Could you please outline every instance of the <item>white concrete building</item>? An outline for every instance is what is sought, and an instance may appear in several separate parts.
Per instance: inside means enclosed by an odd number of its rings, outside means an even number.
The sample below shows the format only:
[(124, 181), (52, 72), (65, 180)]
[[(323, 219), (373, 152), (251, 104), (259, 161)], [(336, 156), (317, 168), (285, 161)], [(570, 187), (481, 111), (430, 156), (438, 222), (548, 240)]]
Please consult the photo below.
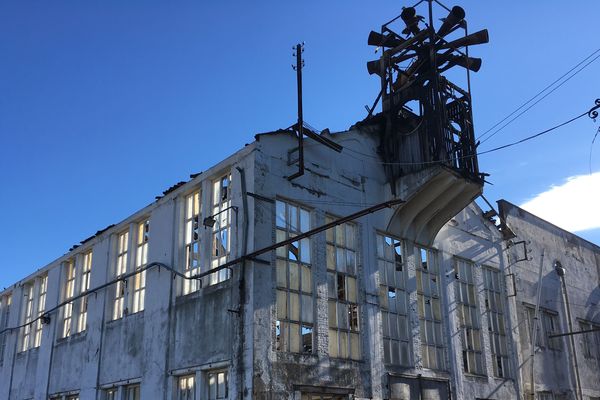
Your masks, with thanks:
[[(209, 271), (221, 264), (393, 198), (376, 151), (377, 142), (367, 130), (356, 129), (346, 132), (322, 135), (344, 147), (340, 154), (307, 138), (305, 145), (305, 174), (291, 181), (286, 179), (299, 168), (291, 159), (297, 146), (297, 136), (285, 130), (256, 136), (256, 141), (207, 171), (169, 189), (162, 197), (124, 220), (83, 241), (81, 245), (0, 293), (0, 322), (5, 329), (0, 341), (0, 399), (365, 399), (521, 399), (529, 392), (527, 309), (536, 302), (538, 255), (545, 248), (540, 349), (535, 358), (535, 390), (545, 396), (575, 398), (578, 388), (568, 339), (547, 339), (548, 333), (584, 329), (600, 325), (598, 313), (600, 249), (505, 202), (501, 203), (502, 233), (473, 202), (446, 222), (430, 244), (415, 241), (416, 234), (397, 218), (418, 199), (433, 199), (427, 183), (443, 174), (456, 186), (463, 178), (442, 166), (422, 171), (412, 183), (402, 180), (397, 193), (407, 203), (383, 209), (236, 264), (196, 280), (181, 277)], [(597, 374), (600, 356), (598, 334), (574, 335), (581, 390), (586, 399), (600, 396)], [(557, 259), (565, 266), (573, 329), (568, 326), (552, 264)], [(530, 260), (518, 261), (520, 244), (509, 246), (503, 236), (513, 231), (512, 244), (525, 239)], [(425, 220), (418, 212), (413, 226)]]

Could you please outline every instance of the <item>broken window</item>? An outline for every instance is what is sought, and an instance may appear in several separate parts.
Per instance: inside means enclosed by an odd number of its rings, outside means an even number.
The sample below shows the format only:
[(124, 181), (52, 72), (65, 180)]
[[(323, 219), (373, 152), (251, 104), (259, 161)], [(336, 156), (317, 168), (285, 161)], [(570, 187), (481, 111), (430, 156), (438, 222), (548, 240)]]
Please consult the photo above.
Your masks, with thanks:
[(461, 333), (463, 368), (465, 372), (482, 375), (484, 372), (481, 337), (481, 333), (475, 275), (475, 264), (461, 259), (455, 258), (456, 296), (457, 308)]
[(23, 324), (20, 351), (27, 351), (30, 347), (30, 339), (32, 328), (31, 322), (33, 317), (34, 297), (34, 286), (33, 282), (29, 282), (23, 286)]
[[(200, 192), (197, 191), (185, 197), (184, 244), (185, 244), (184, 267), (184, 274), (189, 277), (200, 273), (200, 219), (201, 201)], [(195, 280), (183, 279), (183, 295), (197, 291), (200, 287), (200, 280)]]
[[(119, 279), (127, 273), (128, 265), (129, 232), (125, 231), (117, 235), (117, 246), (116, 263), (115, 278)], [(115, 320), (121, 318), (129, 312), (126, 305), (126, 296), (127, 280), (121, 279), (116, 282), (115, 289), (115, 294), (113, 304), (113, 312), (112, 319)]]
[(207, 399), (210, 400), (228, 399), (228, 371), (211, 371), (206, 374), (207, 391), (208, 393)]
[[(357, 228), (355, 224), (347, 223), (330, 229), (326, 231), (327, 250), (326, 250), (328, 286), (329, 348), (329, 357), (346, 358), (357, 360), (361, 358), (359, 334), (360, 330), (357, 275)], [(326, 217), (326, 223), (332, 222), (334, 218)]]
[(406, 270), (403, 265), (402, 241), (383, 234), (377, 234), (376, 240), (379, 277), (379, 301), (381, 310), (384, 354), (384, 360), (385, 364), (399, 365), (406, 366), (410, 365), (410, 343), (407, 302), (406, 281)]
[[(149, 220), (147, 219), (137, 224), (136, 241), (136, 255), (135, 270), (138, 271), (145, 267), (148, 261), (149, 224)], [(146, 270), (142, 270), (133, 276), (133, 286), (132, 313), (136, 313), (144, 310), (146, 278)]]
[[(304, 239), (290, 245), (277, 248), (276, 275), (277, 284), (276, 297), (276, 349), (280, 351), (299, 353), (312, 352), (313, 344), (314, 305), (312, 279), (310, 239)], [(310, 230), (310, 214), (308, 210), (296, 205), (279, 200), (276, 200), (276, 242), (288, 239)]]
[[(82, 255), (81, 272), (81, 278), (80, 293), (87, 292), (90, 288), (91, 269), (92, 263), (92, 251), (88, 251)], [(79, 299), (79, 313), (77, 325), (77, 332), (82, 332), (86, 330), (87, 326), (87, 318), (88, 300), (88, 296), (85, 296)]]
[(35, 323), (35, 329), (33, 342), (33, 347), (39, 347), (41, 344), (42, 330), (42, 326), (43, 328), (41, 317), (45, 310), (46, 297), (47, 293), (47, 282), (48, 278), (46, 274), (38, 279), (38, 289), (37, 312), (37, 319)]
[[(231, 240), (231, 214), (233, 210), (231, 207), (231, 174), (228, 174), (213, 182), (212, 195), (212, 212), (211, 216), (215, 222), (212, 228), (212, 242), (211, 269), (225, 263), (230, 252)], [(209, 284), (213, 284), (224, 281), (229, 278), (229, 270), (223, 269), (214, 274), (209, 275)]]
[(176, 400), (196, 400), (195, 391), (195, 375), (188, 375), (186, 376), (181, 376), (177, 378), (177, 393)]
[(419, 319), (421, 346), (421, 353), (423, 365), (426, 368), (441, 370), (446, 370), (445, 351), (443, 332), (440, 289), (440, 276), (437, 262), (436, 261), (436, 254), (433, 250), (419, 247), (417, 250), (416, 277), (417, 289), (417, 304)]
[[(11, 294), (0, 297), (0, 331), (8, 328), (12, 298)], [(5, 333), (0, 333), (0, 366), (3, 364), (5, 348), (6, 348), (6, 343), (8, 332), (3, 332)]]
[[(63, 264), (65, 280), (63, 291), (63, 300), (66, 301), (74, 297), (75, 291), (75, 273), (76, 275), (75, 263), (72, 258)], [(71, 324), (73, 312), (73, 302), (69, 302), (64, 305), (63, 309), (62, 328), (61, 337), (64, 338), (71, 336)]]
[(485, 306), (488, 319), (488, 330), (492, 356), (492, 367), (494, 376), (502, 378), (510, 377), (510, 364), (508, 354), (508, 350), (505, 321), (503, 286), (501, 282), (501, 274), (499, 270), (484, 266), (482, 270), (484, 279), (484, 284)]

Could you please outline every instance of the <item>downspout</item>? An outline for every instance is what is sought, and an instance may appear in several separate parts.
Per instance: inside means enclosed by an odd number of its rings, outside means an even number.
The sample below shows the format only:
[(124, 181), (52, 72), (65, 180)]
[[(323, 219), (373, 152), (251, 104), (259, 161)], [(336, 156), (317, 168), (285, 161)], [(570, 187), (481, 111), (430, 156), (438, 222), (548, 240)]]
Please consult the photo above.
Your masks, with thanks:
[[(244, 257), (240, 263), (239, 278), (239, 290), (238, 294), (239, 298), (238, 318), (238, 335), (239, 339), (238, 348), (238, 370), (237, 372), (239, 384), (239, 398), (243, 400), (245, 391), (244, 384), (244, 346), (245, 342), (244, 327), (245, 321), (244, 306), (246, 290), (245, 285), (245, 273), (246, 261)], [(248, 228), (249, 229), (247, 192), (244, 168), (236, 167), (240, 175), (243, 215), (242, 255), (247, 254)]]
[[(574, 332), (573, 327), (567, 288), (564, 276), (566, 271), (558, 260), (554, 262), (555, 271), (559, 277), (560, 277), (567, 314), (567, 320), (569, 328), (569, 332)], [(572, 358), (573, 358), (574, 369), (576, 380), (578, 396), (577, 397), (578, 400), (583, 400), (577, 356), (577, 352), (574, 339), (574, 335), (569, 335), (570, 342)]]
[(538, 279), (538, 283), (536, 300), (534, 318), (531, 336), (531, 344), (530, 367), (530, 388), (532, 396), (535, 398), (534, 371), (535, 346), (536, 344), (538, 327), (539, 323), (539, 306), (541, 299), (542, 278), (543, 272), (543, 265), (544, 255), (545, 249), (542, 249), (539, 272)]

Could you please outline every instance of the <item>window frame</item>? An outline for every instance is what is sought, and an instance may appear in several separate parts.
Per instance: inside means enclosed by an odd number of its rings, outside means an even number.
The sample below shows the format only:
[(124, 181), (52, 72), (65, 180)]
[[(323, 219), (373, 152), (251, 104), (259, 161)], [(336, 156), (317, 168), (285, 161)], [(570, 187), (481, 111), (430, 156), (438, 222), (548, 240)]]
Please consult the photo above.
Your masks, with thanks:
[[(447, 349), (444, 333), (443, 306), (443, 297), (441, 291), (442, 278), (441, 277), (437, 250), (416, 244), (414, 247), (415, 256), (417, 261), (415, 267), (415, 277), (417, 284), (417, 312), (419, 320), (421, 343), (421, 357), (424, 368), (441, 371), (447, 371), (448, 367), (446, 359)], [(431, 363), (431, 351), (435, 352), (435, 365)], [(440, 316), (436, 316), (436, 304), (439, 315)], [(425, 252), (425, 260), (423, 260), (423, 252)], [(425, 350), (427, 350), (427, 358), (425, 358)], [(426, 327), (431, 326), (430, 332)], [(423, 285), (427, 282), (428, 286)], [(429, 307), (429, 313), (426, 311)], [(430, 282), (435, 282), (435, 285)]]
[[(120, 320), (128, 316), (138, 314), (145, 310), (146, 270), (140, 271), (147, 265), (151, 231), (151, 219), (149, 215), (131, 222), (124, 228), (116, 232), (113, 236), (113, 244), (112, 267), (114, 279), (118, 279), (113, 289), (110, 314), (110, 321)], [(135, 273), (125, 279), (119, 279), (130, 273)]]
[[(226, 172), (215, 179), (211, 180), (210, 200), (211, 212), (211, 216), (215, 222), (210, 231), (210, 259), (209, 268), (213, 269), (226, 262), (231, 254), (232, 244), (232, 212), (236, 212), (232, 205), (232, 176), (231, 172)], [(213, 285), (224, 281), (230, 278), (230, 269), (224, 269), (209, 275), (207, 285)], [(222, 250), (222, 254), (219, 254), (219, 250)], [(218, 243), (221, 243), (220, 249)], [(221, 245), (224, 241), (225, 245)]]
[(495, 377), (502, 378), (512, 378), (512, 366), (509, 351), (509, 338), (506, 334), (506, 325), (504, 321), (507, 314), (507, 308), (505, 302), (505, 290), (502, 273), (499, 269), (486, 265), (482, 265), (484, 292), (484, 304), (488, 322), (488, 330), (492, 362), (492, 373)]
[[(480, 308), (478, 291), (477, 270), (477, 264), (469, 260), (455, 256), (454, 261), (455, 283), (455, 298), (457, 306), (459, 327), (461, 331), (462, 363), (464, 372), (477, 375), (485, 375), (485, 368), (483, 348), (483, 335), (481, 327)], [(460, 268), (464, 266), (464, 271)]]
[[(201, 187), (197, 187), (181, 196), (182, 200), (182, 247), (181, 257), (182, 273), (188, 277), (198, 274), (203, 270), (204, 260), (203, 236), (201, 227), (203, 215), (203, 191)], [(183, 279), (180, 289), (180, 295), (184, 296), (199, 291), (202, 286), (201, 280), (193, 279)]]
[[(292, 244), (275, 249), (276, 264), (275, 269), (276, 280), (275, 289), (275, 336), (274, 345), (277, 352), (302, 354), (303, 353), (314, 353), (316, 317), (315, 313), (316, 301), (314, 278), (314, 270), (313, 243), (311, 238), (306, 238)], [(311, 209), (301, 204), (278, 197), (275, 203), (275, 215), (273, 227), (275, 234), (275, 243), (297, 236), (302, 233), (310, 230), (313, 223), (313, 213)], [(281, 203), (284, 208), (284, 225), (280, 225), (278, 213)], [(306, 335), (310, 335), (309, 339), (305, 341)], [(292, 282), (292, 276), (298, 276)], [(294, 340), (292, 335), (297, 336)]]
[[(326, 231), (326, 267), (328, 295), (328, 330), (329, 344), (328, 353), (330, 357), (353, 360), (362, 360), (361, 331), (360, 283), (359, 278), (360, 263), (359, 242), (359, 227), (357, 223), (349, 222), (331, 228)], [(326, 223), (333, 222), (337, 217), (330, 215), (326, 215)], [(353, 235), (352, 240), (348, 239), (349, 234)], [(346, 320), (340, 317), (346, 313)], [(337, 349), (332, 348), (334, 342)], [(353, 253), (353, 267), (351, 258)]]
[[(378, 275), (379, 295), (379, 303), (382, 322), (382, 328), (384, 364), (389, 365), (410, 366), (414, 364), (412, 345), (412, 338), (410, 334), (411, 316), (409, 309), (409, 301), (410, 295), (407, 285), (409, 280), (405, 257), (406, 251), (406, 246), (404, 241), (394, 236), (384, 232), (376, 232), (376, 255)], [(391, 304), (390, 299), (396, 299)], [(396, 346), (398, 351), (393, 351)], [(392, 335), (395, 331), (398, 335)], [(386, 252), (388, 248), (392, 250)], [(397, 358), (398, 362), (394, 362)]]

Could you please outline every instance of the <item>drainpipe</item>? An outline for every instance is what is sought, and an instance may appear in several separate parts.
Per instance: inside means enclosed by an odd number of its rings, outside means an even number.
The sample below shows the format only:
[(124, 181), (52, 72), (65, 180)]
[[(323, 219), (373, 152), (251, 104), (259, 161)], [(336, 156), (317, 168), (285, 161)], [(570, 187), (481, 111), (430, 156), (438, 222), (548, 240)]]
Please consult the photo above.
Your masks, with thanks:
[[(565, 276), (566, 270), (557, 259), (554, 263), (554, 267), (557, 274), (560, 277), (565, 305), (567, 314), (567, 320), (570, 332), (573, 332), (573, 327), (569, 301), (567, 289), (564, 276)], [(574, 339), (574, 335), (570, 335), (570, 340), (571, 352), (573, 361), (577, 387), (577, 400), (583, 400), (577, 356), (577, 352)]]
[(542, 279), (543, 271), (543, 262), (545, 249), (542, 249), (540, 265), (539, 271), (537, 292), (533, 325), (532, 329), (531, 338), (531, 344), (530, 367), (530, 389), (533, 396), (535, 398), (534, 371), (535, 346), (536, 344), (538, 327), (539, 323), (539, 306), (541, 298)]
[[(244, 399), (244, 345), (245, 341), (244, 328), (245, 321), (244, 306), (244, 299), (246, 294), (245, 281), (245, 272), (246, 262), (244, 258), (240, 263), (239, 280), (239, 290), (238, 294), (239, 298), (238, 319), (239, 329), (238, 362), (239, 398)], [(247, 254), (248, 230), (249, 223), (248, 218), (248, 209), (247, 192), (244, 168), (236, 167), (240, 175), (242, 201), (243, 203), (243, 226), (242, 249), (241, 254), (243, 255)]]

